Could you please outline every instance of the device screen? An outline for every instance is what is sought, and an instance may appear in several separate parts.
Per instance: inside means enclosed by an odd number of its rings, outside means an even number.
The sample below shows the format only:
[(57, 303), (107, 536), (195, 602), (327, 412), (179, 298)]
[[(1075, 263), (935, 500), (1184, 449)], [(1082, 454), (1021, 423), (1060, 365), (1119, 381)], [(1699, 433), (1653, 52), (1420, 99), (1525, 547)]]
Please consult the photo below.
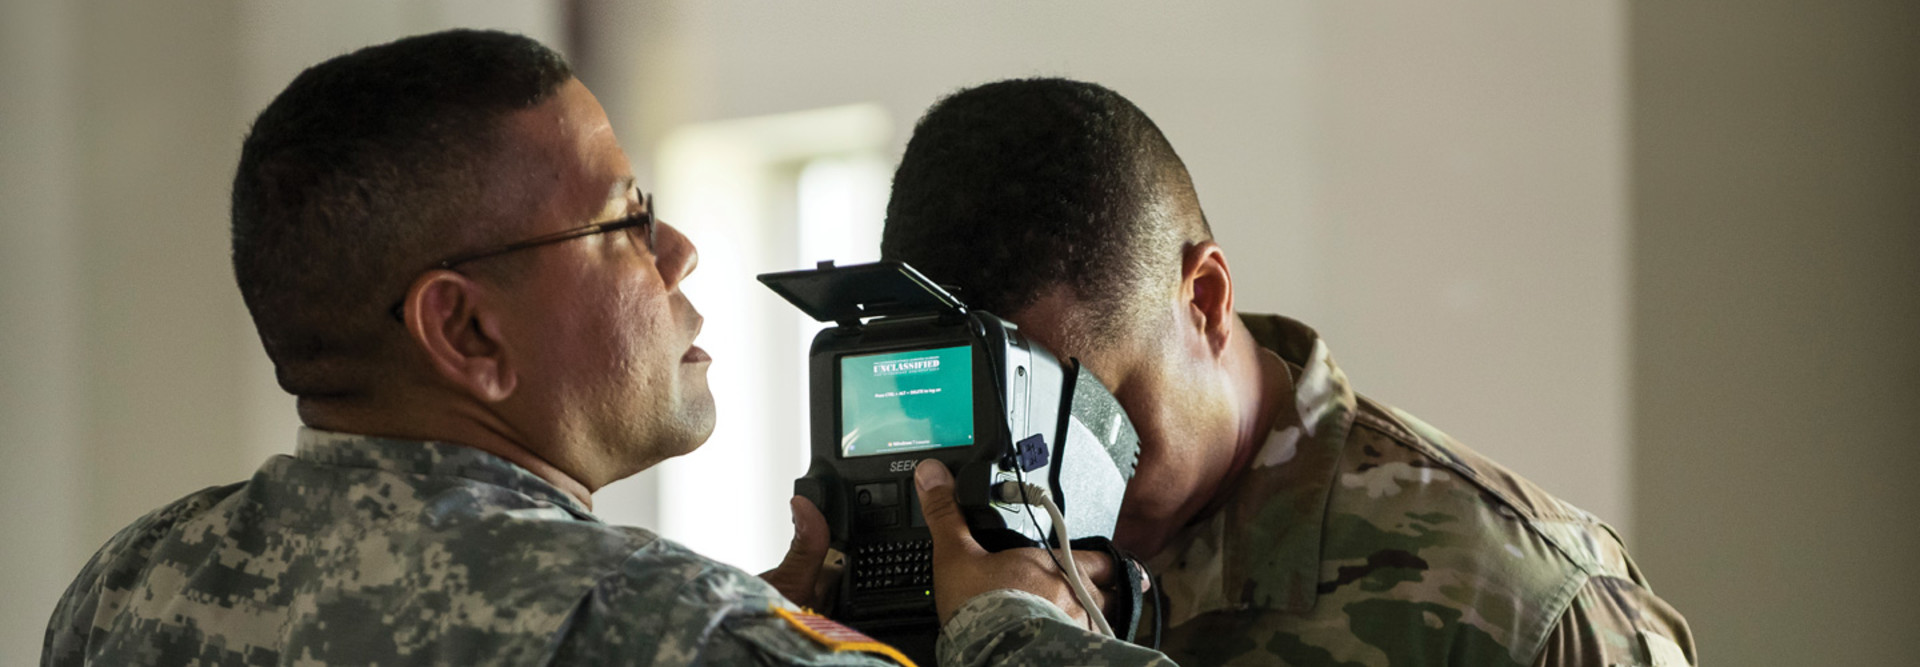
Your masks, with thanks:
[(840, 359), (841, 454), (846, 457), (858, 457), (974, 444), (972, 350), (970, 346), (952, 347), (844, 357)]

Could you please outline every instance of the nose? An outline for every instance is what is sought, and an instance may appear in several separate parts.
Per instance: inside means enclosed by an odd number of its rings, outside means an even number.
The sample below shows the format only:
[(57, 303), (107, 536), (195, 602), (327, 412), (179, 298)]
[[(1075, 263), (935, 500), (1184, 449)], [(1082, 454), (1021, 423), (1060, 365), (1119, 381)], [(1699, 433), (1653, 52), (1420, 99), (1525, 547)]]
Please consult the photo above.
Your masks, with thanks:
[(657, 270), (668, 286), (674, 286), (693, 272), (698, 263), (698, 252), (692, 241), (674, 227), (662, 221), (656, 221), (655, 238), (655, 253)]

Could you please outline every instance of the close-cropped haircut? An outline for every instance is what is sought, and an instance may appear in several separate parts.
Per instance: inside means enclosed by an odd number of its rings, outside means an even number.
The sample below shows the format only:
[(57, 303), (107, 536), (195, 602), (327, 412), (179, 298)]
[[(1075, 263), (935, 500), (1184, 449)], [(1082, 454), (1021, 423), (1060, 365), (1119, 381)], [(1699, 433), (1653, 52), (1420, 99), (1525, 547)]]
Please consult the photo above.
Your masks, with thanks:
[(407, 38), (333, 58), (303, 71), (258, 116), (244, 141), (231, 195), (232, 258), (238, 285), (283, 389), (297, 396), (339, 396), (362, 392), (388, 373), (406, 336), (387, 312), (413, 279), (468, 233), (462, 227), (481, 217), (488, 177), (503, 148), (504, 119), (512, 112), (540, 105), (573, 76), (564, 57), (527, 37), (499, 32), (456, 30)]
[(1159, 129), (1139, 108), (1112, 90), (1090, 83), (1054, 78), (1005, 80), (959, 91), (937, 102), (918, 122), (895, 175), (882, 238), (882, 259), (905, 261), (938, 283), (959, 287), (958, 298), (973, 307), (1007, 317), (1030, 306), (1049, 291), (1065, 285), (1088, 307), (1069, 325), (1075, 344), (1099, 346), (1126, 338), (1133, 324), (1153, 316), (1150, 295), (1177, 284), (1184, 244), (1211, 236), (1196, 207), (1181, 215), (1193, 193), (1185, 167)]

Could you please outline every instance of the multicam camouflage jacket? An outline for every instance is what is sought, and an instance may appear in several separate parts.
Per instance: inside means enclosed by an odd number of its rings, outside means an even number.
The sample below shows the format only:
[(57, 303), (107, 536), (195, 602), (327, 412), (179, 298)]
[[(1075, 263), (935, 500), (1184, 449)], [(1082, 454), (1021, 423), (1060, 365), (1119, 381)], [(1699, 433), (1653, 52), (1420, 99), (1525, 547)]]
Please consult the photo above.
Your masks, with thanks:
[[(1294, 402), (1285, 407), (1221, 511), (1183, 531), (1152, 563), (1167, 599), (1159, 648), (1182, 665), (1317, 665), (1345, 667), (1455, 665), (1693, 665), (1697, 657), (1685, 619), (1651, 592), (1613, 531), (1590, 514), (1559, 500), (1410, 415), (1354, 394), (1317, 333), (1297, 322), (1276, 316), (1242, 315), (1255, 340), (1284, 359), (1294, 381)], [(1140, 626), (1150, 635), (1157, 623), (1150, 615)]]
[[(454, 444), (399, 441), (303, 429), (297, 455), (273, 457), (247, 482), (204, 490), (150, 513), (119, 533), (88, 563), (60, 601), (48, 627), (42, 665), (532, 665), (555, 664), (640, 665), (722, 664), (857, 665), (892, 664), (873, 653), (831, 651), (778, 611), (796, 609), (760, 578), (703, 557), (642, 529), (607, 525), (572, 497), (522, 468), (478, 450)], [(980, 595), (959, 609), (939, 641), (942, 665), (1154, 664), (1165, 659), (1142, 648), (1090, 635), (1038, 597), (1009, 590)]]

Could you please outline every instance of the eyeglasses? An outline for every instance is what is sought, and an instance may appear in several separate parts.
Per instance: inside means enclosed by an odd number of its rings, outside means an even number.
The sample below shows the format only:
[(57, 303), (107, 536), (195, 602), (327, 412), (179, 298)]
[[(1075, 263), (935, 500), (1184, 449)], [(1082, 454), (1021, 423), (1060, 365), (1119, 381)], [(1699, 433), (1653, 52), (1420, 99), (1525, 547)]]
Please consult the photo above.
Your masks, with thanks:
[[(627, 230), (635, 243), (642, 243), (650, 253), (655, 251), (655, 223), (651, 194), (644, 194), (642, 200), (643, 211), (621, 219), (579, 227), (539, 236), (500, 246), (456, 255), (435, 263), (434, 268), (451, 271), (457, 265), (527, 249), (561, 242), (592, 235)], [(390, 313), (396, 320), (404, 322), (404, 298), (392, 306)]]

